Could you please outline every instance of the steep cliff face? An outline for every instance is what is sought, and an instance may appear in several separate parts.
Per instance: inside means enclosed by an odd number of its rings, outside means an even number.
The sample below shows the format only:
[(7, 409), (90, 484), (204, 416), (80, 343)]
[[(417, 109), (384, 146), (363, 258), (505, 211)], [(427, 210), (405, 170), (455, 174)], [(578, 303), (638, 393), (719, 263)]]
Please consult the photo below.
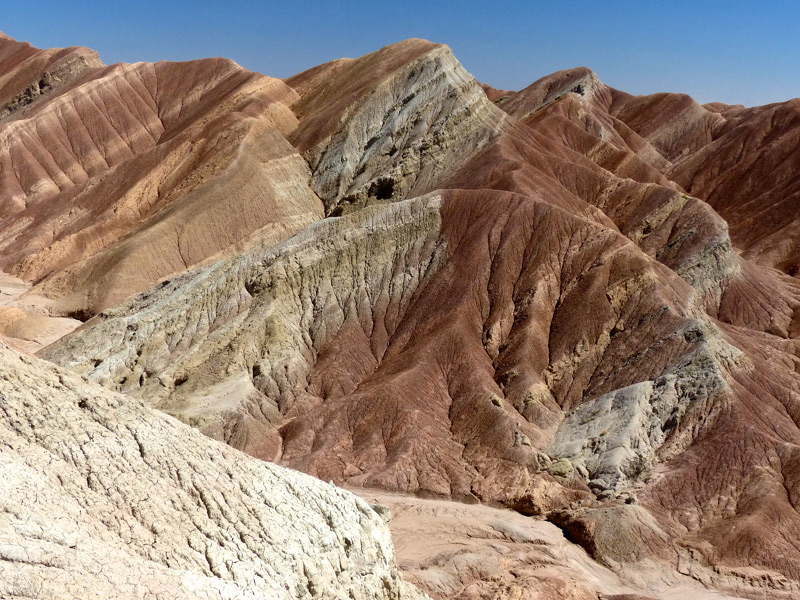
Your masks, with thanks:
[[(47, 273), (31, 292), (47, 293), (55, 306), (95, 306), (100, 314), (40, 354), (116, 391), (134, 396), (245, 452), (340, 483), (502, 505), (550, 520), (597, 560), (630, 574), (669, 569), (737, 595), (791, 598), (800, 588), (797, 450), (800, 446), (800, 388), (797, 313), (800, 289), (793, 276), (792, 153), (796, 103), (751, 109), (699, 104), (677, 93), (636, 98), (606, 86), (586, 67), (553, 74), (516, 93), (482, 88), (443, 46), (411, 39), (358, 59), (336, 60), (281, 82), (250, 74), (225, 61), (108, 67), (1, 124), (11, 133), (84, 88), (103, 98), (107, 83), (122, 78), (146, 92), (170, 73), (195, 73), (187, 90), (158, 87), (152, 127), (164, 127), (131, 160), (148, 161), (174, 144), (200, 157), (141, 174), (163, 181), (151, 209), (128, 213), (132, 229), (96, 251), (91, 244), (75, 246), (70, 265)], [(12, 272), (29, 278), (60, 245), (46, 241), (41, 222), (13, 215), (6, 240), (42, 244), (31, 260), (2, 254)], [(36, 204), (36, 187), (19, 187), (20, 215)], [(122, 297), (170, 274), (171, 278), (125, 301)], [(93, 230), (90, 221), (74, 222), (78, 238)], [(664, 575), (652, 590), (656, 597), (671, 578)], [(64, 205), (49, 195), (62, 223)], [(218, 227), (224, 243), (206, 242)]]
[(0, 436), (3, 477), (0, 486), (0, 595), (11, 597), (80, 598), (96, 595), (111, 598), (251, 598), (255, 593), (271, 598), (349, 598), (421, 599), (426, 597), (398, 577), (389, 533), (380, 517), (364, 501), (319, 480), (247, 457), (131, 399), (99, 388), (40, 360), (19, 355), (0, 344)]

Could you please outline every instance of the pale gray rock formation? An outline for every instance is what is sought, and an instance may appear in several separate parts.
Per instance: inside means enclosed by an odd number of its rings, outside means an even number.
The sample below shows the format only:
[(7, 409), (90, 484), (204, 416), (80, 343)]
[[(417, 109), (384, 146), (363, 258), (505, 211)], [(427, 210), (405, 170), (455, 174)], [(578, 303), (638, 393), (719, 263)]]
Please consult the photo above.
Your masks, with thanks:
[(698, 320), (690, 323), (683, 332), (684, 338), (699, 341), (695, 350), (680, 360), (655, 380), (645, 381), (616, 390), (580, 404), (566, 415), (545, 452), (554, 462), (549, 471), (561, 476), (569, 475), (573, 468), (583, 473), (593, 491), (601, 497), (611, 497), (638, 482), (643, 474), (650, 472), (659, 458), (663, 460), (678, 453), (691, 443), (693, 426), (700, 422), (707, 428), (731, 391), (725, 373), (740, 365), (745, 359), (741, 351), (727, 342), (712, 324)]
[[(324, 200), (328, 214), (338, 214), (378, 201), (396, 200), (432, 191), (469, 159), (502, 133), (508, 121), (507, 115), (490, 102), (474, 77), (465, 70), (448, 47), (418, 40), (410, 40), (382, 52), (400, 56), (427, 48), (423, 54), (375, 81), (370, 81), (371, 89), (346, 107), (338, 117), (341, 124), (327, 136), (316, 132), (317, 124), (312, 118), (301, 123), (295, 135), (302, 148), (309, 137), (314, 143), (304, 153), (312, 169), (314, 190)], [(363, 77), (364, 64), (369, 65), (381, 56), (380, 50), (343, 67), (331, 85), (316, 87), (301, 99), (298, 110), (344, 96), (353, 78)]]
[(435, 272), (445, 251), (439, 235), (441, 198), (433, 194), (318, 222), (282, 244), (254, 250), (189, 273), (99, 316), (82, 336), (63, 340), (46, 351), (46, 357), (87, 375), (92, 380), (143, 399), (216, 437), (265, 458), (278, 458), (281, 443), (277, 430), (284, 416), (307, 410), (309, 399), (300, 386), (317, 360), (317, 353), (346, 326), (355, 322), (378, 337), (387, 338), (406, 310), (421, 280)]
[(383, 520), (363, 501), (345, 491), (305, 475), (252, 459), (128, 397), (114, 394), (40, 360), (21, 355), (0, 344), (0, 578), (0, 598), (66, 599), (71, 598), (281, 598), (422, 599), (426, 596), (399, 578), (391, 541)]

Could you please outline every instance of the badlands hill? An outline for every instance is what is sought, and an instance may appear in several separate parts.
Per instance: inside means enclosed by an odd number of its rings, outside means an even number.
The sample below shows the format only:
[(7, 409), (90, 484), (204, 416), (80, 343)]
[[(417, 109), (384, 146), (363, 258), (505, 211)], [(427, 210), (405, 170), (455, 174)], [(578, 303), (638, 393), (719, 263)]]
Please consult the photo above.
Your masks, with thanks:
[[(105, 66), (87, 49), (42, 51), (3, 37), (0, 42), (0, 218), (0, 268), (16, 279), (0, 310), (2, 332), (19, 346), (41, 347), (78, 325), (75, 331), (39, 351), (39, 355), (107, 388), (116, 402), (159, 409), (242, 451), (341, 485), (505, 507), (556, 526), (586, 558), (579, 576), (525, 579), (522, 565), (544, 566), (562, 554), (525, 553), (492, 571), (483, 559), (445, 561), (444, 544), (434, 572), (408, 562), (405, 572), (435, 597), (671, 597), (679, 580), (737, 597), (791, 598), (800, 595), (800, 283), (800, 225), (794, 205), (800, 195), (800, 102), (755, 107), (700, 105), (684, 94), (633, 96), (606, 86), (587, 68), (558, 72), (514, 93), (479, 85), (445, 46), (411, 39), (357, 59), (336, 60), (282, 81), (251, 73), (225, 60)], [(523, 546), (545, 543), (515, 529), (505, 537)]]
[(0, 267), (34, 286), (30, 294), (48, 297), (49, 315), (83, 320), (174, 273), (193, 266), (218, 253), (246, 245), (249, 236), (257, 232), (261, 241), (279, 242), (323, 216), (322, 203), (308, 185), (310, 175), (306, 163), (284, 136), (296, 127), (297, 119), (288, 106), (299, 99), (297, 93), (279, 80), (248, 72), (229, 60), (211, 59), (186, 63), (103, 65), (93, 51), (77, 48), (46, 52), (7, 38), (0, 38), (0, 208), (4, 223), (0, 239)]

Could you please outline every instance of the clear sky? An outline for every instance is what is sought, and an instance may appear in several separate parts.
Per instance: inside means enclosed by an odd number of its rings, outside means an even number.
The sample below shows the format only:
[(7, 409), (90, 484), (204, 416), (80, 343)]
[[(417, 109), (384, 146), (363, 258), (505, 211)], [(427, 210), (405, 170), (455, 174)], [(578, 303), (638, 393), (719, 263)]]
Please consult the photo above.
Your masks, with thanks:
[(40, 47), (82, 45), (97, 49), (105, 63), (188, 59), (224, 55), (250, 69), (282, 78), (337, 57), (357, 57), (404, 38), (419, 37), (450, 45), (459, 61), (480, 80), (503, 89), (519, 89), (555, 70), (584, 65), (590, 67), (609, 85), (636, 94), (664, 91), (689, 93), (701, 102), (718, 101), (755, 105), (800, 97), (800, 1), (712, 2), (679, 0), (651, 2), (599, 1), (454, 1), (418, 0), (325, 2), (250, 0), (95, 1), (81, 0), (0, 0), (0, 31)]

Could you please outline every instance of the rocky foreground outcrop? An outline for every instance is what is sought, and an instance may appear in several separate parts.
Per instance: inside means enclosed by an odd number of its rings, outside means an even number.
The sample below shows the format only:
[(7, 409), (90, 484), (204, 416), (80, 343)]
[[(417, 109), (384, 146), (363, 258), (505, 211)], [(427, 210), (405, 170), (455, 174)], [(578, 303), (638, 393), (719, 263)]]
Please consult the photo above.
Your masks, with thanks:
[(249, 458), (128, 397), (111, 393), (35, 358), (23, 356), (0, 344), (0, 460), (3, 475), (0, 485), (0, 596), (12, 598), (350, 598), (421, 599), (426, 597), (401, 580), (396, 568), (391, 540), (384, 522), (366, 503), (347, 492), (303, 474)]
[[(218, 59), (181, 64), (86, 65), (66, 71), (74, 78), (14, 104), (0, 124), (0, 164), (6, 177), (0, 267), (34, 286), (8, 306), (24, 311), (37, 302), (53, 316), (94, 317), (40, 354), (105, 386), (156, 407), (247, 453), (344, 484), (501, 505), (548, 520), (627, 582), (625, 590), (658, 597), (677, 574), (742, 597), (792, 598), (800, 593), (800, 361), (795, 213), (797, 102), (748, 109), (717, 104), (702, 106), (678, 93), (635, 97), (606, 86), (587, 68), (558, 72), (514, 93), (479, 85), (444, 46), (411, 39), (360, 58), (334, 61), (278, 82)], [(9, 56), (38, 56), (28, 71), (45, 70), (54, 56), (2, 39)], [(445, 573), (487, 597), (499, 589), (480, 585), (492, 576), (475, 567), (476, 580)], [(654, 567), (663, 588), (627, 584)], [(11, 72), (25, 61), (11, 57), (1, 64)], [(445, 595), (470, 597), (454, 583)], [(87, 129), (71, 143), (69, 131)], [(446, 593), (426, 578), (428, 590)]]

